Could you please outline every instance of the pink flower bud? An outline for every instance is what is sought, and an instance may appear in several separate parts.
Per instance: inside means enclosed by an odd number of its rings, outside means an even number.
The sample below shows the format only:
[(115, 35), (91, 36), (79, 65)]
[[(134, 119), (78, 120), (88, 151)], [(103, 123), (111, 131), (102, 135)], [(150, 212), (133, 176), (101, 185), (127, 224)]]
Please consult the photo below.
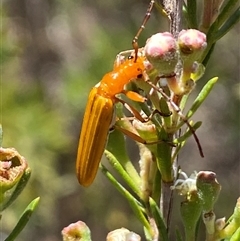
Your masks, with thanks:
[(160, 74), (165, 75), (171, 74), (174, 70), (177, 62), (177, 47), (176, 42), (172, 34), (168, 32), (163, 32), (165, 33), (158, 33), (152, 36), (148, 39), (144, 48), (145, 54), (145, 55), (150, 63), (158, 70)]
[(78, 221), (78, 222), (70, 224), (69, 226), (65, 227), (62, 231), (63, 241), (70, 241), (74, 240), (78, 241), (91, 241), (90, 232), (90, 231), (88, 227), (84, 222), (80, 221)]
[[(206, 35), (198, 30), (194, 29), (189, 29), (187, 30), (182, 30), (179, 34), (178, 39), (178, 43), (181, 55), (184, 56), (194, 55), (195, 58), (191, 60), (193, 61), (193, 62), (198, 60), (199, 55), (200, 56), (199, 51), (201, 54), (206, 47), (207, 45), (206, 39)], [(197, 56), (196, 54), (197, 52)]]

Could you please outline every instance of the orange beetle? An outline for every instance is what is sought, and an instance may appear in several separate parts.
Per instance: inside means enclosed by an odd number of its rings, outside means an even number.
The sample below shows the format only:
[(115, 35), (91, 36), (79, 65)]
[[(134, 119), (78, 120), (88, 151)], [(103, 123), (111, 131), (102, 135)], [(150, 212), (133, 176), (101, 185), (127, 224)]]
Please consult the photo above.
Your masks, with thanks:
[[(144, 64), (144, 57), (139, 57), (136, 59), (130, 58), (126, 60), (118, 66), (115, 66), (112, 72), (107, 73), (99, 83), (95, 86), (94, 86), (89, 95), (87, 104), (83, 120), (82, 128), (79, 141), (76, 165), (76, 172), (79, 183), (84, 186), (89, 186), (93, 181), (96, 175), (107, 141), (109, 129), (111, 125), (114, 114), (114, 105), (117, 100), (114, 95), (123, 93), (125, 85), (131, 81), (140, 77), (145, 69)], [(135, 93), (133, 99), (137, 101), (143, 102), (144, 98)]]

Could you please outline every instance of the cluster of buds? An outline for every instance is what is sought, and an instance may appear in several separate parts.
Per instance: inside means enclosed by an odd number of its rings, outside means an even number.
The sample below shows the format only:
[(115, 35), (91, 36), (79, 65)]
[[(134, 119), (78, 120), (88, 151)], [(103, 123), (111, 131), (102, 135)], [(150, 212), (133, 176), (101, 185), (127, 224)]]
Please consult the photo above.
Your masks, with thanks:
[(231, 222), (226, 222), (224, 217), (216, 220), (215, 212), (213, 212), (214, 206), (218, 198), (219, 194), (221, 190), (221, 186), (216, 179), (216, 174), (212, 172), (208, 171), (200, 171), (199, 173), (195, 172), (189, 177), (183, 172), (179, 173), (183, 175), (184, 179), (178, 179), (175, 183), (171, 188), (174, 190), (178, 191), (179, 194), (185, 197), (185, 200), (181, 204), (180, 210), (184, 225), (185, 229), (185, 234), (188, 240), (195, 236), (196, 227), (199, 219), (202, 214), (202, 219), (206, 229), (206, 237), (213, 237), (217, 240), (226, 238), (231, 237), (240, 226), (240, 199), (238, 199), (232, 218)]
[(167, 78), (168, 84), (171, 90), (177, 95), (182, 95), (190, 92), (193, 88), (195, 84), (195, 81), (201, 77), (204, 71), (204, 69), (202, 65), (198, 63), (201, 59), (201, 56), (207, 45), (206, 35), (198, 30), (194, 29), (190, 29), (186, 30), (182, 30), (179, 34), (177, 40), (170, 32), (158, 33), (152, 36), (148, 39), (146, 44), (144, 48), (145, 55), (148, 60), (157, 71), (159, 75)]
[(196, 227), (199, 219), (202, 213), (203, 217), (208, 217), (208, 223), (209, 224), (205, 223), (208, 232), (214, 233), (214, 230), (209, 231), (214, 227), (215, 217), (213, 210), (214, 205), (218, 198), (221, 188), (220, 184), (217, 182), (215, 173), (208, 171), (200, 171), (199, 173), (195, 172), (189, 177), (183, 172), (181, 172), (185, 179), (178, 179), (172, 188), (178, 191), (180, 195), (184, 196), (185, 200), (181, 204), (180, 210), (182, 218), (184, 224), (186, 237), (190, 238), (190, 239), (195, 236)]

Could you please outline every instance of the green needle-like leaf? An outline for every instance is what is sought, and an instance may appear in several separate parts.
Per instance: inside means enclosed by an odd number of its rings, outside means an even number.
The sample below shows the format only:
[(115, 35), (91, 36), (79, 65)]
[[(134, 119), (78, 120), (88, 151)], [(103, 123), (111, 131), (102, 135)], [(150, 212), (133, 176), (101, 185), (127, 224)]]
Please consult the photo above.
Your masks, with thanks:
[(39, 197), (35, 199), (27, 206), (27, 207), (24, 211), (19, 220), (17, 224), (14, 228), (10, 235), (4, 240), (6, 241), (11, 241), (15, 240), (15, 239), (23, 229), (25, 227), (29, 220), (32, 214), (38, 205), (40, 199)]
[(236, 7), (239, 3), (239, 1), (237, 0), (228, 0), (226, 4), (222, 10), (218, 17), (214, 23), (214, 26), (216, 23), (216, 29), (220, 28), (226, 20), (230, 18), (232, 14), (232, 12)]
[(216, 40), (218, 40), (224, 36), (224, 35), (228, 33), (231, 28), (233, 28), (236, 23), (239, 22), (240, 18), (240, 8), (238, 8), (227, 20), (223, 25), (217, 32), (215, 36)]
[[(189, 130), (186, 132), (181, 136), (173, 141), (174, 144), (178, 144), (184, 142), (191, 136), (192, 136), (192, 130), (187, 129)], [(195, 123), (192, 127), (195, 132), (202, 124), (202, 123), (203, 122), (199, 121)]]
[[(240, 220), (240, 198), (238, 198), (233, 214), (231, 218), (231, 221), (229, 221), (227, 226), (223, 229), (218, 231), (218, 237), (222, 239), (223, 238), (228, 238), (232, 237), (232, 235), (236, 233), (236, 236), (233, 237), (239, 237), (240, 233), (239, 234)], [(234, 241), (240, 239), (233, 239)]]
[(144, 210), (140, 203), (119, 183), (111, 174), (104, 165), (100, 164), (100, 167), (103, 173), (110, 181), (123, 196), (127, 199), (135, 214), (139, 220), (145, 227), (148, 231), (150, 234), (151, 232), (151, 227), (144, 213)]
[(112, 153), (106, 150), (105, 149), (105, 154), (110, 163), (113, 167), (120, 175), (123, 179), (134, 192), (140, 197), (141, 195), (141, 193), (139, 189), (139, 183), (135, 183), (134, 180), (126, 171), (117, 159)]
[[(123, 135), (120, 131), (116, 130), (109, 135), (108, 145), (107, 143), (107, 149), (123, 167), (126, 172), (130, 175), (133, 183), (135, 183), (135, 185), (139, 185), (140, 181), (140, 178), (135, 168), (129, 158), (127, 153), (126, 148), (125, 139)], [(117, 144), (117, 149), (116, 146), (116, 142)]]
[(210, 79), (205, 85), (195, 100), (192, 106), (188, 112), (186, 116), (188, 119), (192, 117), (193, 115), (201, 105), (205, 99), (206, 99), (213, 87), (216, 83), (218, 79), (218, 77), (213, 77), (215, 78)]
[(209, 44), (206, 50), (204, 55), (202, 57), (202, 63), (206, 68), (208, 61), (209, 61), (211, 56), (214, 51), (216, 44), (217, 43), (212, 43), (214, 44)]
[(188, 23), (188, 27), (194, 29), (198, 29), (197, 18), (197, 5), (196, 0), (188, 0), (187, 3), (187, 11)]
[[(206, 66), (211, 54), (212, 53), (216, 42), (219, 38), (223, 36), (222, 34), (216, 34), (225, 22), (232, 18), (232, 13), (236, 7), (239, 2), (238, 0), (228, 0), (226, 4), (221, 11), (219, 15), (215, 21), (211, 26), (207, 34), (208, 45), (204, 52), (204, 53), (202, 56), (202, 61), (199, 61), (204, 64), (205, 68)], [(226, 34), (230, 29), (231, 28), (227, 29), (227, 25), (224, 31), (222, 29), (221, 31)], [(233, 14), (237, 15), (237, 9), (236, 12)], [(236, 17), (237, 16), (233, 17), (236, 18)]]
[(239, 241), (240, 239), (240, 226), (232, 236), (230, 239), (230, 241)]

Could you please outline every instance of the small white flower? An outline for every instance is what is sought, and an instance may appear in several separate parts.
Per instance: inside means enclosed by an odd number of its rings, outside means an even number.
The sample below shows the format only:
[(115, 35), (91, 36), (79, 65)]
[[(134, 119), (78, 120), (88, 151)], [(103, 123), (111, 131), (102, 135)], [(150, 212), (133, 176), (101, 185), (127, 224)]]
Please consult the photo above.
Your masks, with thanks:
[(184, 177), (184, 179), (177, 179), (173, 186), (171, 186), (172, 191), (173, 190), (177, 190), (178, 191), (180, 195), (187, 195), (191, 192), (195, 190), (197, 190), (196, 183), (197, 172), (195, 171), (188, 177), (186, 173), (182, 171), (181, 171), (178, 173)]

